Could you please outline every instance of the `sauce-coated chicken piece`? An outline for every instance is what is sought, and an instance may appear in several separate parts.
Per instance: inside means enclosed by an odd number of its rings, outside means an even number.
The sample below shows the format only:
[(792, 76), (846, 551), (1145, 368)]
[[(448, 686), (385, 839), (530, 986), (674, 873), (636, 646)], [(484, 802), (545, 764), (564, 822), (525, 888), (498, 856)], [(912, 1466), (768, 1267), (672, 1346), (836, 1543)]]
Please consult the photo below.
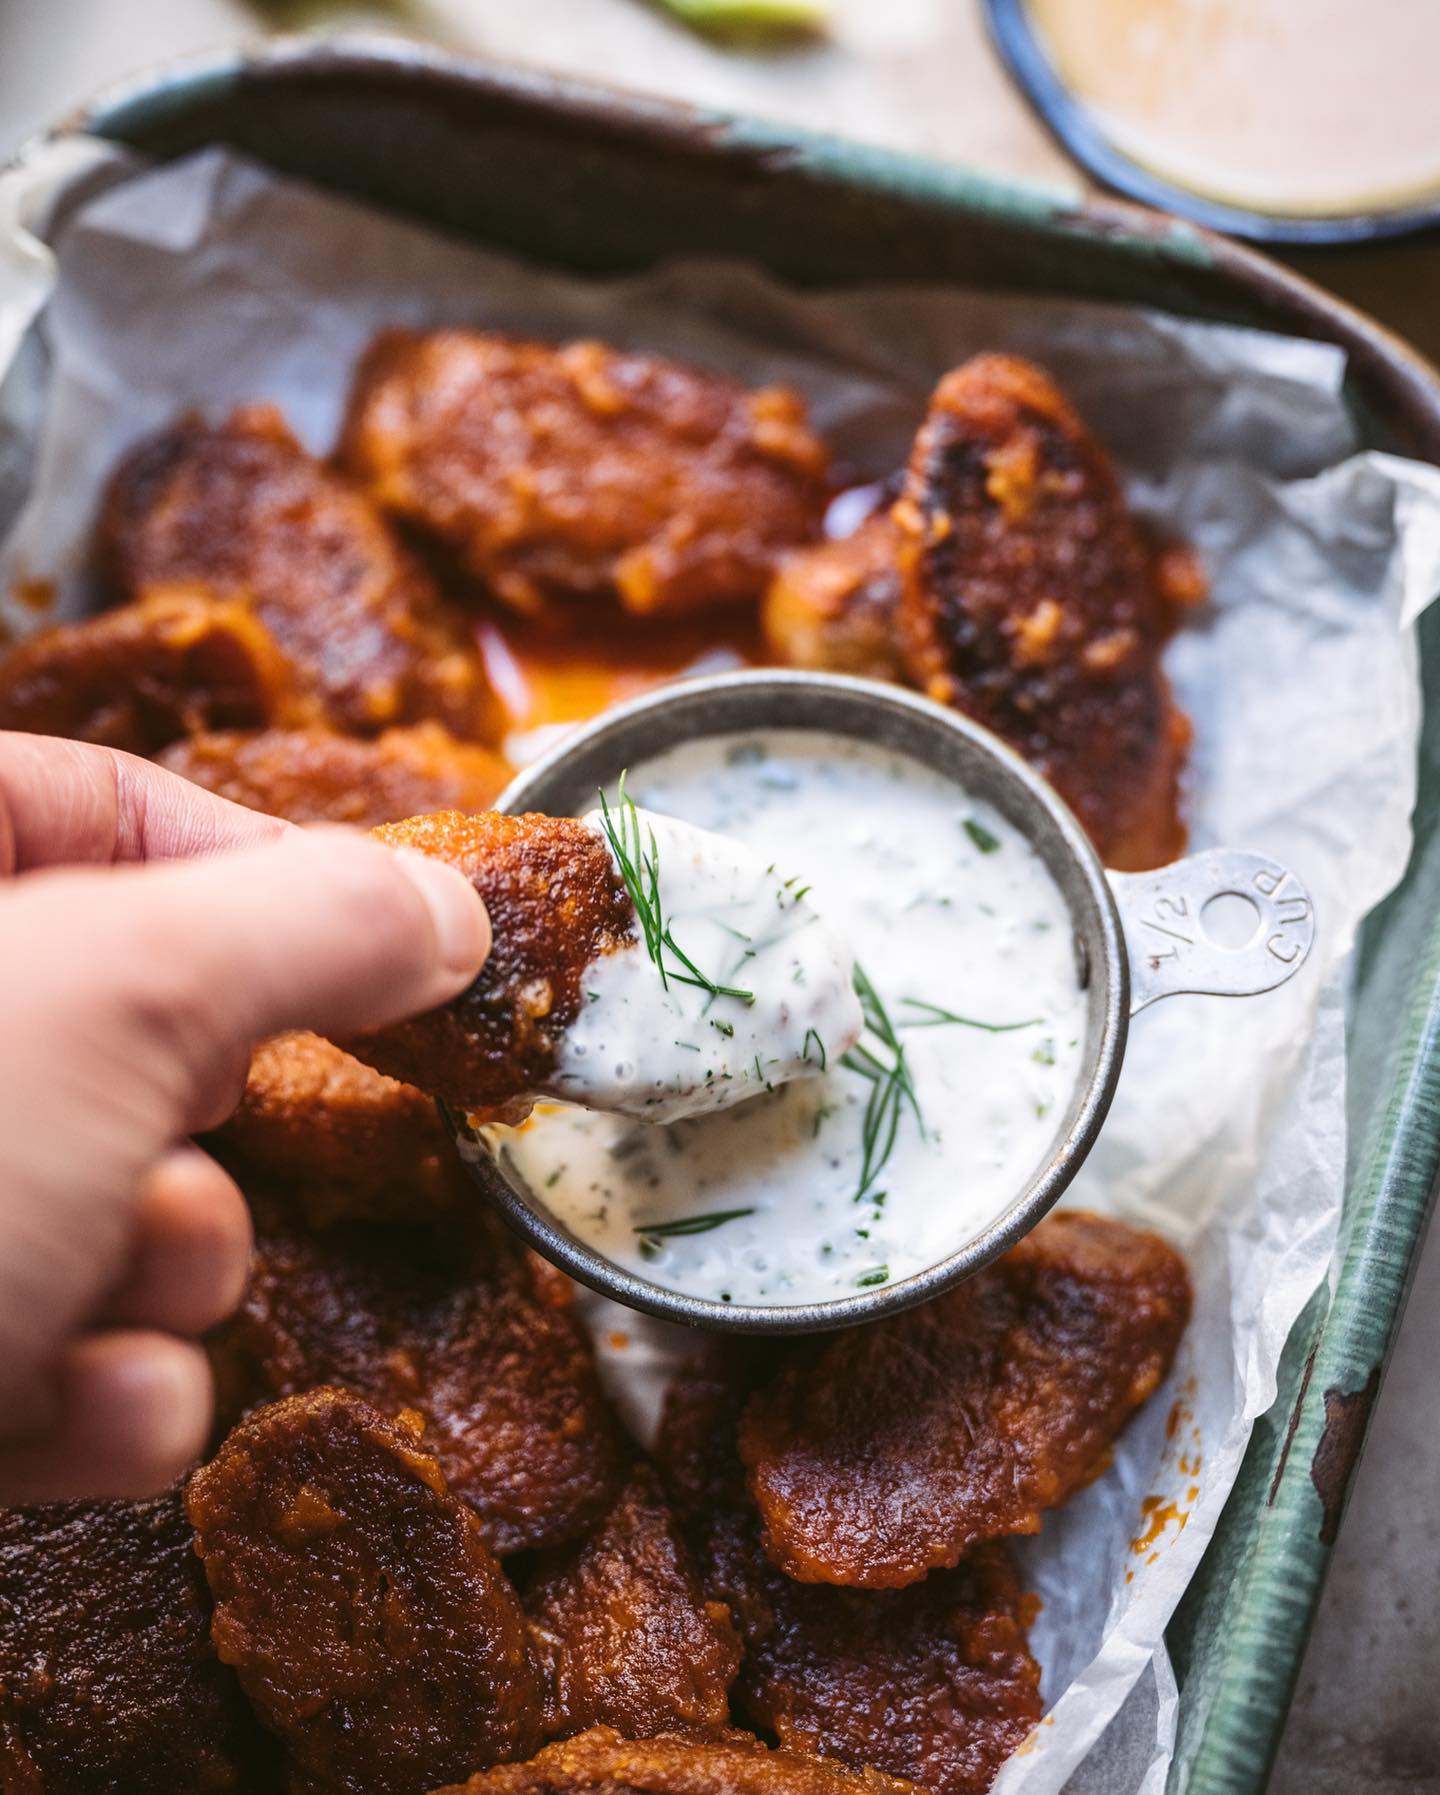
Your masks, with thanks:
[(305, 718), (307, 707), (294, 689), (289, 665), (264, 626), (241, 602), (215, 600), (178, 589), (80, 621), (43, 630), (0, 656), (0, 727), (90, 742), (147, 756), (195, 730), (257, 727)]
[(433, 1101), (421, 1091), (385, 1076), (315, 1034), (293, 1031), (262, 1042), (253, 1055), (244, 1093), (232, 1117), (205, 1138), (205, 1145), (246, 1188), (261, 1188), (294, 1205), (314, 1228), (345, 1218), (412, 1223), (474, 1201), (474, 1190)]
[(838, 1764), (768, 1748), (758, 1740), (737, 1733), (720, 1742), (664, 1737), (630, 1743), (609, 1728), (599, 1727), (570, 1740), (548, 1746), (528, 1764), (505, 1764), (433, 1795), (920, 1795), (909, 1784), (872, 1772), (856, 1772)]
[(903, 536), (886, 509), (871, 515), (850, 535), (799, 550), (786, 557), (767, 591), (761, 615), (769, 653), (784, 664), (806, 669), (832, 671), (901, 684), (907, 676), (900, 618), (900, 552)]
[(499, 732), (500, 713), (463, 619), (445, 606), (427, 575), (361, 493), (339, 475), (304, 453), (272, 406), (253, 406), (218, 427), (185, 421), (141, 443), (122, 463), (108, 490), (97, 535), (101, 563), (118, 594), (131, 599), (179, 589), (247, 604), (270, 632), (320, 716), (341, 728), (363, 733), (432, 717), (463, 738), (489, 740)]
[(152, 1500), (55, 1504), (0, 1511), (0, 1789), (15, 1795), (249, 1795), (269, 1746), (211, 1643), (209, 1598), (178, 1488)]
[(251, 1278), (238, 1312), (211, 1337), (219, 1390), (229, 1417), (250, 1405), (331, 1383), (355, 1390), (389, 1414), (416, 1413), (453, 1493), (475, 1510), (491, 1548), (502, 1554), (574, 1540), (606, 1515), (624, 1477), (624, 1448), (602, 1392), (589, 1345), (573, 1313), (569, 1282), (524, 1251), (475, 1198), (447, 1222), (427, 1226), (338, 1223), (317, 1232), (296, 1221), (294, 1204), (252, 1194), (257, 1240)]
[(377, 829), (380, 840), (447, 860), (471, 878), (489, 910), (493, 937), (492, 954), (471, 986), (449, 1005), (345, 1043), (365, 1063), (468, 1110), (503, 1109), (542, 1091), (556, 1064), (560, 1039), (584, 1003), (583, 976), (588, 965), (635, 939), (635, 913), (603, 838), (576, 819), (447, 812)]
[(1157, 1236), (1088, 1213), (1063, 1211), (1046, 1219), (1008, 1253), (953, 1290), (915, 1309), (798, 1349), (780, 1375), (753, 1397), (739, 1437), (770, 1558), (794, 1579), (872, 1589), (899, 1588), (959, 1559), (982, 1541), (1039, 1530), (1042, 1511), (1062, 1502), (1105, 1468), (1115, 1436), (1166, 1376), (1189, 1317), (1192, 1292), (1180, 1254)]
[(1158, 657), (1174, 618), (1166, 589), (1129, 513), (1109, 458), (1045, 372), (1016, 358), (986, 354), (943, 377), (912, 450), (904, 492), (891, 514), (902, 531), (903, 616), (911, 675), (922, 690), (994, 729), (1054, 783), (1089, 831), (1106, 862), (1120, 868), (1146, 868), (1173, 859), (1184, 847), (1176, 789), (1191, 730), (1172, 697)]
[(362, 739), (319, 728), (213, 731), (177, 741), (158, 756), (162, 765), (212, 792), (252, 809), (299, 823), (326, 821), (369, 827), (439, 810), (478, 811), (491, 805), (512, 776), (508, 763), (490, 748), (456, 739), (440, 724), (428, 721)]
[(340, 1390), (320, 1390), (261, 1409), (240, 1424), (187, 1486), (187, 1507), (214, 1602), (213, 1639), (256, 1711), (283, 1744), (292, 1795), (421, 1795), (438, 1784), (534, 1751), (540, 1740), (541, 1693), (518, 1600), (485, 1542), (476, 1515), (453, 1495), (415, 1425), (385, 1418), (360, 1398)]
[(694, 1564), (652, 1469), (637, 1464), (617, 1502), (596, 1533), (576, 1547), (543, 1560), (525, 1596), (538, 1656), (549, 1672), (546, 1734), (564, 1738), (596, 1725), (610, 1726), (629, 1739), (663, 1734), (716, 1735), (729, 1725), (728, 1691), (740, 1664), (740, 1647), (726, 1607), (705, 1599)]
[(1039, 1669), (1026, 1643), (1026, 1605), (1004, 1545), (990, 1544), (912, 1590), (864, 1591), (800, 1585), (778, 1571), (765, 1555), (736, 1449), (736, 1425), (752, 1386), (770, 1370), (761, 1353), (700, 1356), (680, 1372), (667, 1395), (658, 1450), (704, 1564), (707, 1589), (728, 1604), (743, 1638), (743, 1663), (733, 1694), (737, 1711), (788, 1749), (908, 1778), (937, 1795), (984, 1795), (999, 1768), (1040, 1718)]
[(616, 597), (631, 613), (674, 613), (759, 598), (779, 551), (814, 537), (825, 501), (826, 451), (808, 426), (803, 401), (783, 386), (750, 391), (727, 379), (663, 358), (584, 341), (557, 346), (488, 332), (445, 329), (422, 335), (393, 330), (378, 337), (359, 368), (337, 456), (382, 508), (448, 545), (466, 571), (506, 604), (532, 613), (555, 601)]

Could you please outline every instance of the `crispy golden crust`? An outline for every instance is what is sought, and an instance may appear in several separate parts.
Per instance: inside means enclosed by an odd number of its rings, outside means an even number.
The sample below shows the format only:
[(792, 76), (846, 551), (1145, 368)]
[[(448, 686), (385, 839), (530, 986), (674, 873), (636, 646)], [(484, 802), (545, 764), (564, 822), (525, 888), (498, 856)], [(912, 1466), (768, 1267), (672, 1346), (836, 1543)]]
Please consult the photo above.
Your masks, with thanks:
[(506, 1764), (434, 1795), (917, 1795), (907, 1784), (873, 1772), (855, 1772), (840, 1765), (767, 1747), (757, 1740), (736, 1734), (721, 1742), (663, 1738), (628, 1743), (610, 1728), (598, 1727), (571, 1740), (548, 1746), (528, 1764)]
[(150, 755), (193, 729), (254, 727), (305, 716), (305, 704), (294, 692), (287, 662), (262, 624), (241, 603), (216, 601), (177, 589), (81, 622), (45, 629), (0, 657), (0, 727), (91, 742), (140, 754)]
[(343, 1390), (321, 1390), (258, 1410), (231, 1433), (215, 1458), (190, 1480), (186, 1503), (214, 1601), (213, 1640), (222, 1659), (233, 1666), (253, 1707), (284, 1745), (293, 1795), (416, 1795), (473, 1769), (529, 1754), (540, 1741), (540, 1684), (529, 1655), (520, 1605), (485, 1542), (475, 1515), (447, 1490), (443, 1474), (414, 1431)]
[(491, 1548), (502, 1554), (576, 1539), (606, 1514), (624, 1476), (624, 1455), (616, 1424), (601, 1392), (589, 1346), (572, 1313), (568, 1283), (523, 1252), (502, 1226), (473, 1204), (447, 1224), (421, 1228), (339, 1222), (318, 1234), (296, 1223), (292, 1205), (254, 1199), (257, 1245), (250, 1283), (236, 1315), (211, 1337), (218, 1384), (231, 1416), (243, 1407), (329, 1383), (357, 1391), (388, 1414), (412, 1411), (424, 1420), (426, 1445), (437, 1455), (451, 1489), (477, 1513)]
[(826, 456), (797, 395), (782, 386), (753, 391), (684, 364), (586, 341), (554, 346), (483, 331), (446, 330), (420, 335), (394, 330), (378, 337), (360, 366), (337, 455), (382, 507), (448, 544), (471, 575), (516, 609), (536, 612), (548, 601), (614, 596), (635, 613), (670, 613), (758, 598), (780, 549), (812, 538), (823, 508)]
[(775, 659), (789, 665), (899, 682), (906, 677), (900, 618), (900, 552), (903, 536), (886, 510), (866, 518), (852, 535), (796, 551), (784, 559), (766, 595), (761, 617), (766, 644)]
[(131, 599), (178, 586), (251, 605), (292, 665), (297, 683), (337, 726), (366, 733), (397, 723), (435, 717), (463, 738), (493, 739), (500, 714), (462, 620), (447, 611), (431, 582), (364, 498), (348, 482), (305, 454), (271, 406), (244, 409), (220, 427), (185, 422), (144, 442), (126, 458), (111, 482), (99, 524), (98, 547), (103, 567), (118, 591)]
[(1190, 1285), (1182, 1258), (1161, 1238), (1091, 1214), (1064, 1211), (1049, 1218), (994, 1264), (935, 1302), (800, 1350), (780, 1375), (753, 1398), (741, 1428), (740, 1445), (771, 1558), (793, 1578), (873, 1589), (903, 1586), (957, 1561), (979, 1541), (1039, 1530), (1042, 1510), (1056, 1506), (1103, 1469), (1116, 1435), (1167, 1373), (1190, 1313)]
[(296, 1206), (313, 1227), (343, 1219), (413, 1222), (474, 1200), (474, 1190), (432, 1100), (415, 1088), (386, 1077), (320, 1037), (307, 1033), (287, 1033), (262, 1043), (254, 1052), (242, 1101), (231, 1117), (205, 1139), (206, 1146), (244, 1185), (261, 1186)]
[(550, 1737), (567, 1737), (595, 1725), (611, 1726), (629, 1740), (665, 1733), (693, 1736), (716, 1735), (729, 1725), (728, 1691), (740, 1664), (739, 1643), (724, 1605), (706, 1600), (696, 1570), (653, 1471), (638, 1465), (600, 1529), (575, 1549), (543, 1560), (525, 1598), (539, 1657), (550, 1677), (545, 1730)]
[(375, 830), (381, 840), (445, 860), (469, 876), (489, 910), (493, 937), (492, 952), (478, 978), (457, 1000), (439, 1009), (346, 1043), (353, 1054), (379, 1069), (468, 1110), (498, 1109), (541, 1091), (554, 1068), (559, 1039), (584, 1003), (583, 976), (588, 965), (635, 936), (634, 911), (603, 838), (576, 819), (446, 812)]
[(215, 731), (173, 743), (158, 757), (165, 767), (212, 792), (247, 807), (298, 823), (328, 821), (371, 827), (442, 809), (476, 811), (490, 806), (512, 776), (508, 763), (490, 748), (456, 739), (440, 724), (430, 721), (388, 730), (373, 739), (358, 739), (319, 728)]
[(904, 493), (892, 514), (904, 534), (902, 607), (911, 673), (923, 690), (993, 728), (1052, 780), (1086, 826), (1109, 864), (1133, 869), (1168, 862), (1184, 848), (1176, 794), (1190, 727), (1174, 704), (1158, 659), (1172, 616), (1107, 456), (1043, 371), (1015, 358), (987, 354), (952, 371), (939, 383), (911, 456)]
[(0, 1511), (0, 1786), (10, 1795), (173, 1795), (182, 1790), (204, 1795), (248, 1789), (266, 1754), (265, 1741), (209, 1641), (209, 1600), (178, 1489), (146, 1502), (69, 1503)]
[(708, 1589), (729, 1605), (741, 1633), (745, 1657), (733, 1694), (737, 1711), (787, 1748), (908, 1778), (939, 1795), (980, 1795), (1040, 1717), (1039, 1671), (1025, 1640), (1025, 1603), (1004, 1545), (982, 1546), (954, 1570), (936, 1573), (915, 1589), (865, 1592), (800, 1585), (780, 1573), (765, 1556), (736, 1450), (736, 1425), (751, 1389), (769, 1374), (768, 1355), (753, 1352), (698, 1358), (679, 1375), (667, 1396), (659, 1449), (703, 1559)]

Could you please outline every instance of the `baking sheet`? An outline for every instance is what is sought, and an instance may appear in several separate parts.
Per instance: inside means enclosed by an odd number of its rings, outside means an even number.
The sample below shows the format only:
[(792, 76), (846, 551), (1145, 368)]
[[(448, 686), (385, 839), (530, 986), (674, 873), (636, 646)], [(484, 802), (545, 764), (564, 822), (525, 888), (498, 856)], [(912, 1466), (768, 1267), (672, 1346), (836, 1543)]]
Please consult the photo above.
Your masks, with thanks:
[[(1031, 1639), (1043, 1667), (1047, 1717), (998, 1779), (1004, 1795), (1083, 1787), (1114, 1792), (1162, 1789), (1174, 1731), (1175, 1695), (1162, 1632), (1213, 1530), (1255, 1418), (1271, 1404), (1282, 1343), (1331, 1260), (1343, 1183), (1346, 961), (1358, 922), (1397, 880), (1408, 854), (1419, 710), (1413, 619), (1440, 587), (1440, 473), (1378, 454), (1361, 454), (1341, 396), (1343, 354), (1332, 347), (1110, 306), (883, 287), (831, 297), (797, 297), (741, 266), (685, 264), (619, 282), (570, 280), (466, 247), (269, 175), (221, 150), (149, 172), (101, 145), (46, 146), (0, 185), (0, 615), (17, 632), (36, 624), (16, 585), (55, 580), (55, 615), (80, 615), (93, 601), (84, 548), (99, 492), (118, 455), (138, 436), (191, 409), (219, 418), (236, 403), (274, 399), (312, 450), (329, 449), (354, 359), (381, 325), (462, 322), (559, 337), (584, 334), (688, 357), (754, 381), (790, 380), (857, 478), (887, 474), (903, 456), (937, 373), (979, 349), (1007, 348), (1047, 362), (1118, 457), (1138, 508), (1204, 551), (1215, 599), (1175, 640), (1168, 666), (1197, 728), (1189, 794), (1194, 843), (1256, 847), (1289, 864), (1311, 888), (1320, 930), (1311, 962), (1287, 988), (1254, 1001), (1170, 999), (1137, 1017), (1114, 1111), (1070, 1198), (1164, 1230), (1190, 1255), (1197, 1315), (1171, 1381), (1121, 1439), (1112, 1468), (1019, 1548), (1026, 1578), (1043, 1602)], [(647, 1425), (675, 1340), (624, 1311), (597, 1316), (607, 1375), (637, 1427)]]

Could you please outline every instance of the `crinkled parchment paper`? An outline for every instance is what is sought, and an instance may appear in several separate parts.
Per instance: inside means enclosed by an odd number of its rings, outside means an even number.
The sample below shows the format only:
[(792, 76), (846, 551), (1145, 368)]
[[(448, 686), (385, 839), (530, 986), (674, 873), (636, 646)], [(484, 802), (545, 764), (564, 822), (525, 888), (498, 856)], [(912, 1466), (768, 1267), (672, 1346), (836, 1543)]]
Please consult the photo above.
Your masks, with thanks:
[[(1309, 966), (1286, 988), (1256, 1000), (1170, 999), (1136, 1019), (1117, 1102), (1073, 1198), (1164, 1230), (1190, 1254), (1198, 1310), (1174, 1377), (1121, 1440), (1112, 1469), (1021, 1547), (1025, 1575), (1044, 1601), (1034, 1637), (1049, 1715), (999, 1778), (1002, 1791), (1160, 1789), (1173, 1733), (1174, 1689), (1162, 1631), (1212, 1532), (1255, 1418), (1271, 1403), (1285, 1334), (1328, 1267), (1342, 1198), (1347, 958), (1358, 922), (1397, 880), (1408, 854), (1419, 704), (1412, 622), (1440, 585), (1440, 473), (1357, 449), (1341, 395), (1343, 355), (1326, 346), (1115, 307), (882, 287), (832, 298), (799, 298), (739, 266), (683, 265), (624, 281), (569, 280), (471, 249), (268, 175), (218, 150), (149, 173), (94, 145), (48, 149), (0, 186), (0, 582), (57, 577), (62, 614), (86, 607), (85, 537), (105, 475), (133, 438), (193, 408), (217, 417), (239, 402), (274, 399), (313, 450), (330, 447), (353, 360), (380, 325), (466, 322), (555, 337), (589, 333), (802, 389), (836, 450), (864, 478), (900, 462), (937, 373), (976, 350), (1007, 347), (1047, 362), (1121, 461), (1139, 507), (1205, 552), (1215, 597), (1175, 641), (1168, 664), (1197, 729), (1189, 795), (1194, 841), (1260, 848), (1291, 866), (1312, 891), (1320, 933)], [(603, 1317), (607, 1372), (631, 1415), (648, 1414), (673, 1341), (618, 1311)], [(34, 613), (10, 604), (11, 628), (34, 627)]]

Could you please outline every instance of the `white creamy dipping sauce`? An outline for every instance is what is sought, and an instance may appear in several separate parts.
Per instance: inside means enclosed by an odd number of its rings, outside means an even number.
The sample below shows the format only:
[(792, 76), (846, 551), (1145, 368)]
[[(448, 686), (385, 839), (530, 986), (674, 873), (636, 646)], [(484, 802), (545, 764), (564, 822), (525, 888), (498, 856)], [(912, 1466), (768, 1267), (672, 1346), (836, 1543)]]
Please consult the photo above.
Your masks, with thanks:
[(623, 794), (612, 794), (609, 812), (592, 811), (582, 821), (612, 845), (612, 859), (622, 856), (639, 888), (636, 941), (590, 964), (583, 978), (584, 1005), (562, 1037), (549, 1091), (588, 1109), (634, 1116), (653, 1126), (725, 1108), (799, 1077), (816, 1076), (859, 1037), (863, 1020), (854, 988), (854, 957), (845, 941), (823, 922), (804, 883), (748, 844), (626, 802)]
[[(791, 1051), (796, 1016), (770, 980), (796, 977), (795, 996), (828, 965), (795, 959), (805, 937), (848, 942), (860, 969), (866, 1027), (855, 1047), (821, 1056), (813, 1037), (791, 1083), (767, 1078), (763, 1043), (753, 1096), (731, 1107), (662, 1125), (545, 1102), (519, 1127), (486, 1130), (508, 1173), (590, 1248), (649, 1281), (713, 1300), (772, 1305), (831, 1300), (908, 1277), (949, 1256), (1000, 1215), (1047, 1156), (1080, 1075), (1085, 1017), (1068, 908), (1054, 879), (1026, 838), (995, 810), (908, 757), (842, 737), (798, 730), (689, 743), (631, 772), (628, 786), (639, 806), (732, 838), (821, 917), (724, 982), (751, 985), (774, 1025), (783, 1007)], [(576, 1043), (616, 1039), (603, 988)], [(853, 1035), (833, 1008), (826, 1021), (832, 1040)], [(693, 1060), (697, 1034), (668, 1052)], [(674, 1085), (677, 1076), (661, 1064), (653, 1076)], [(725, 998), (724, 1021), (742, 1006)]]

